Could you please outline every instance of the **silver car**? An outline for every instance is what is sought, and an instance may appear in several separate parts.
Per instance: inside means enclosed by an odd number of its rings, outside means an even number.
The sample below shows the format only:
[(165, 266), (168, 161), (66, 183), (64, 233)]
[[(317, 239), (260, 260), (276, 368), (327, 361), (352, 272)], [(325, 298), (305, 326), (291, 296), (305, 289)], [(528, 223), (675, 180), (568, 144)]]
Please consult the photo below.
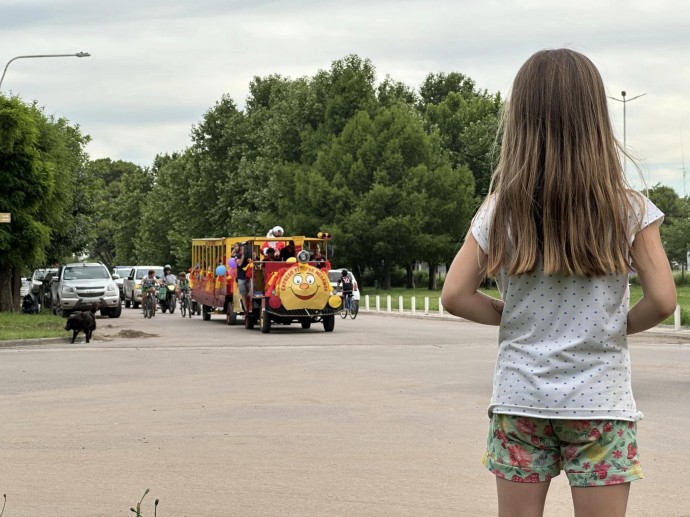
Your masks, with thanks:
[(61, 267), (55, 282), (55, 294), (53, 298), (54, 313), (60, 311), (64, 316), (76, 310), (88, 310), (93, 308), (100, 309), (101, 315), (116, 318), (120, 316), (122, 310), (118, 288), (106, 267), (101, 263), (70, 263)]

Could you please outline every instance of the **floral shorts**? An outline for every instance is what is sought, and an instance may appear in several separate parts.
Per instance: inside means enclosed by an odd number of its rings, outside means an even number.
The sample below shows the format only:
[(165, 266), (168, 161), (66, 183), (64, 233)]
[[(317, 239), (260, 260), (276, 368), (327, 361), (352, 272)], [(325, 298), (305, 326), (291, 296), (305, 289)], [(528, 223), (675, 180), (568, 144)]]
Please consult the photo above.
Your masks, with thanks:
[(541, 482), (550, 480), (564, 470), (571, 486), (579, 487), (611, 485), (629, 482), (643, 477), (637, 453), (636, 422), (617, 420), (580, 420), (546, 419), (500, 414), (493, 414), (487, 441), (487, 450), (481, 462), (498, 477), (517, 482)]

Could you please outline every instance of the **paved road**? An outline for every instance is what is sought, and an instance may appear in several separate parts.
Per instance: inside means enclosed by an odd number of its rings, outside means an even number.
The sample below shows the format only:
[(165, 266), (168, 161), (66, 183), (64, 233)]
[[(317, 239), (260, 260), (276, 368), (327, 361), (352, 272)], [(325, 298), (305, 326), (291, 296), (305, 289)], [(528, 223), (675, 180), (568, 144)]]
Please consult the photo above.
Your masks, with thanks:
[[(337, 321), (334, 333), (325, 333), (319, 326), (307, 331), (295, 326), (277, 328), (269, 335), (226, 325), (219, 315), (209, 322), (166, 314), (144, 321), (138, 310), (125, 309), (120, 319), (99, 318), (93, 343), (49, 343), (0, 349), (0, 493), (7, 493), (6, 516), (126, 516), (147, 487), (152, 490), (144, 501), (145, 515), (153, 515), (153, 499), (159, 498), (158, 516), (451, 516), (495, 516), (493, 477), (480, 465), (487, 422), (485, 414), (495, 353), (496, 330), (460, 321), (361, 314), (356, 320)], [(690, 417), (690, 340), (650, 334), (632, 340), (636, 395), (646, 418), (640, 425), (641, 459), (648, 478), (633, 485), (628, 516), (690, 517), (685, 472), (690, 450), (685, 434)], [(546, 511), (548, 517), (572, 515), (566, 478), (561, 475), (553, 484)]]

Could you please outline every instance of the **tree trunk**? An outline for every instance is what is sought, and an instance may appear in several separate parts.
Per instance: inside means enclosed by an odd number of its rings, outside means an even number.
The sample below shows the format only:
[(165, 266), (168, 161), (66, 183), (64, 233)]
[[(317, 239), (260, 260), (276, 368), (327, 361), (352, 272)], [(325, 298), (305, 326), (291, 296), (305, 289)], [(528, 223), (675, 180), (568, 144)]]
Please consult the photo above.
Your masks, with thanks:
[(15, 304), (13, 300), (14, 298), (12, 286), (12, 270), (11, 266), (5, 264), (0, 267), (0, 312), (14, 312)]
[(12, 286), (13, 300), (14, 304), (13, 307), (13, 311), (18, 312), (21, 310), (21, 268), (15, 266), (12, 270)]
[(428, 289), (431, 290), (437, 290), (437, 280), (438, 264), (429, 264), (429, 268)]
[(405, 269), (406, 267), (406, 287), (409, 289), (413, 289), (415, 288), (414, 277), (414, 269), (412, 264), (406, 264)]

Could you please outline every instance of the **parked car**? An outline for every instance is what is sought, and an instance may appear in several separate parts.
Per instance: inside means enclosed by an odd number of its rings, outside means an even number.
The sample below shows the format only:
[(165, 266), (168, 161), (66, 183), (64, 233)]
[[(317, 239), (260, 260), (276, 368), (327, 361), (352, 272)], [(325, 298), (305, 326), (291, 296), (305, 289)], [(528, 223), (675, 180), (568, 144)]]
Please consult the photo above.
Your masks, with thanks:
[(31, 288), (31, 279), (27, 277), (22, 277), (21, 280), (20, 293), (20, 297), (22, 298), (30, 292)]
[(39, 296), (41, 291), (41, 287), (44, 279), (48, 273), (52, 272), (54, 273), (59, 270), (56, 268), (41, 268), (34, 271), (31, 278), (31, 285), (30, 289), (33, 294)]
[(140, 265), (132, 267), (127, 278), (124, 279), (123, 286), (124, 299), (125, 307), (128, 308), (131, 306), (136, 309), (140, 306), (142, 294), (141, 291), (141, 280), (147, 276), (149, 270), (153, 269), (155, 272), (155, 276), (157, 279), (163, 276), (163, 266), (142, 266)]
[(51, 287), (53, 278), (57, 278), (58, 273), (59, 269), (55, 269), (48, 272), (42, 281), (38, 296), (39, 302), (43, 308), (49, 309), (53, 307), (52, 300), (52, 291)]
[(357, 281), (351, 269), (347, 268), (342, 268), (338, 269), (332, 269), (328, 271), (329, 280), (333, 289), (335, 289), (337, 285), (338, 280), (342, 277), (342, 269), (348, 269), (348, 276), (352, 279), (353, 289), (353, 299), (359, 302), (361, 294), (359, 290)]
[(114, 266), (111, 271), (112, 277), (118, 287), (120, 293), (120, 297), (123, 302), (124, 300), (124, 279), (128, 277), (130, 273), (133, 266)]
[(119, 296), (119, 291), (106, 266), (101, 263), (69, 263), (60, 268), (57, 277), (51, 281), (53, 310), (56, 314), (68, 315), (75, 310), (89, 310), (95, 305), (97, 309), (100, 309), (101, 315), (116, 318), (120, 316), (122, 308)]

